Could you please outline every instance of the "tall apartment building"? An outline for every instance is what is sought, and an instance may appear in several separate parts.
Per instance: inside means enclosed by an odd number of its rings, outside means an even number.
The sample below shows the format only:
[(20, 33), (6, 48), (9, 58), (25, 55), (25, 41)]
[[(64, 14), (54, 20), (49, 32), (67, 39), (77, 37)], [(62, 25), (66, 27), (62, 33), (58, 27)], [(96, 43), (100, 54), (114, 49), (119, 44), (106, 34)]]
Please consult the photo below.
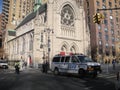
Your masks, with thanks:
[[(120, 9), (116, 11), (116, 28), (117, 32), (116, 37), (116, 56), (118, 59), (119, 61), (120, 59)], [(116, 2), (116, 6), (114, 7), (119, 8), (120, 8), (120, 0)]]
[[(120, 11), (118, 10), (113, 10), (112, 8), (120, 8), (119, 5), (120, 7), (120, 0), (85, 0), (85, 4), (86, 16), (87, 17), (86, 20), (90, 29), (91, 39), (91, 49), (92, 57), (96, 60), (102, 61), (106, 60), (110, 60), (115, 59), (119, 60), (120, 52), (120, 42), (119, 44), (120, 40), (119, 38), (120, 34)], [(105, 18), (103, 20), (100, 24), (97, 24), (93, 23), (93, 15), (97, 13), (101, 13), (103, 14)], [(100, 9), (109, 9), (111, 8), (111, 10), (97, 10)]]
[[(33, 7), (34, 7), (35, 0), (3, 0), (2, 13), (3, 14), (1, 23), (3, 23), (1, 25), (3, 32), (4, 30), (3, 41), (5, 41), (5, 34), (7, 30), (13, 30), (23, 19), (24, 18), (31, 12), (33, 11)], [(5, 42), (4, 45), (6, 44)]]
[(2, 25), (2, 29), (3, 31), (6, 27), (6, 24), (9, 24), (15, 26), (27, 15), (32, 11), (33, 11), (34, 1), (35, 0), (3, 0), (3, 13), (2, 11), (3, 15)]
[[(2, 43), (3, 45), (2, 40), (2, 29), (0, 25), (0, 59), (3, 55), (3, 46)], [(1, 26), (2, 15), (1, 13), (0, 16), (0, 24)]]
[[(1, 28), (3, 27), (0, 26), (0, 38), (2, 38), (1, 35), (2, 37), (2, 33)], [(0, 14), (0, 25), (1, 25), (2, 18), (2, 14)], [(1, 48), (1, 44), (0, 46)]]
[(2, 28), (0, 29), (4, 30), (6, 27), (7, 22), (8, 23), (9, 12), (10, 2), (9, 0), (3, 0), (2, 12), (3, 16), (2, 17), (1, 26)]

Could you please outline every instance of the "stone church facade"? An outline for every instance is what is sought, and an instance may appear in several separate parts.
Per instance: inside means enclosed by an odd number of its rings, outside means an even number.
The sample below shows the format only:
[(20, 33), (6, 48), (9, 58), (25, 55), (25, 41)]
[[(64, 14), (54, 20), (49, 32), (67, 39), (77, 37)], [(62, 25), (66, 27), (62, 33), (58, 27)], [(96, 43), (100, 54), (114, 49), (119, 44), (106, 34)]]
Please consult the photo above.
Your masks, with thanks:
[(39, 8), (31, 13), (17, 26), (15, 30), (16, 34), (13, 38), (13, 36), (7, 36), (6, 42), (7, 42), (6, 48), (7, 48), (8, 59), (11, 60), (22, 60), (26, 61), (28, 66), (31, 64), (33, 64), (36, 68), (39, 64), (43, 63), (44, 60), (49, 60), (50, 63), (52, 58), (52, 57), (57, 54), (65, 54), (67, 55), (71, 53), (82, 53), (86, 55), (88, 55), (90, 51), (90, 34), (85, 21), (85, 14), (82, 0), (48, 0), (47, 2), (42, 5), (38, 5)]

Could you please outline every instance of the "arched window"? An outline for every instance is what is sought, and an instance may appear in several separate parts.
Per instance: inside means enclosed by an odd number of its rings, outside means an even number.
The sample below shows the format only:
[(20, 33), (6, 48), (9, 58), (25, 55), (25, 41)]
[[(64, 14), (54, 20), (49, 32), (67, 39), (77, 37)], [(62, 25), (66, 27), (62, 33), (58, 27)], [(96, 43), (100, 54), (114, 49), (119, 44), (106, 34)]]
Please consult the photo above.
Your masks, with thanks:
[(17, 55), (19, 52), (19, 40), (17, 40)]
[(30, 51), (33, 50), (33, 38), (31, 34), (30, 33), (29, 45), (29, 49)]
[(64, 25), (70, 26), (74, 26), (74, 15), (73, 10), (70, 5), (66, 5), (62, 8), (61, 13), (61, 24)]
[(75, 47), (73, 45), (70, 49), (70, 50), (72, 53), (76, 53)]
[(25, 52), (25, 38), (23, 38), (22, 48), (22, 52)]
[(61, 47), (61, 51), (67, 53), (67, 49), (66, 45), (64, 45)]

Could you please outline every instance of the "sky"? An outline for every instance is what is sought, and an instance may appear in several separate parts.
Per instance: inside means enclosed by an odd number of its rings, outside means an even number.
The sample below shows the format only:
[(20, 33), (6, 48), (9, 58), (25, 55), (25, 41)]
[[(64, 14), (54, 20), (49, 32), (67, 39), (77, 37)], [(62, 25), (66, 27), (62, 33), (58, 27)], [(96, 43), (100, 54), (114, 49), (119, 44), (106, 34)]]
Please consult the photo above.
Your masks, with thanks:
[(2, 1), (4, 0), (0, 0), (0, 14), (2, 11)]

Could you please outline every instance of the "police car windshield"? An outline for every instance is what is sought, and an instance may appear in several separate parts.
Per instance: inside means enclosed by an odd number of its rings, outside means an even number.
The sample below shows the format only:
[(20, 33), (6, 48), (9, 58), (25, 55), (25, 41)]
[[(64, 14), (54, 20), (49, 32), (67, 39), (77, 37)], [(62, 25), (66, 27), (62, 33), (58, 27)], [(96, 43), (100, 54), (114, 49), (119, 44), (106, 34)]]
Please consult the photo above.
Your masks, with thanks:
[(81, 63), (82, 62), (93, 62), (92, 59), (88, 58), (90, 57), (84, 56), (78, 56), (78, 57)]

